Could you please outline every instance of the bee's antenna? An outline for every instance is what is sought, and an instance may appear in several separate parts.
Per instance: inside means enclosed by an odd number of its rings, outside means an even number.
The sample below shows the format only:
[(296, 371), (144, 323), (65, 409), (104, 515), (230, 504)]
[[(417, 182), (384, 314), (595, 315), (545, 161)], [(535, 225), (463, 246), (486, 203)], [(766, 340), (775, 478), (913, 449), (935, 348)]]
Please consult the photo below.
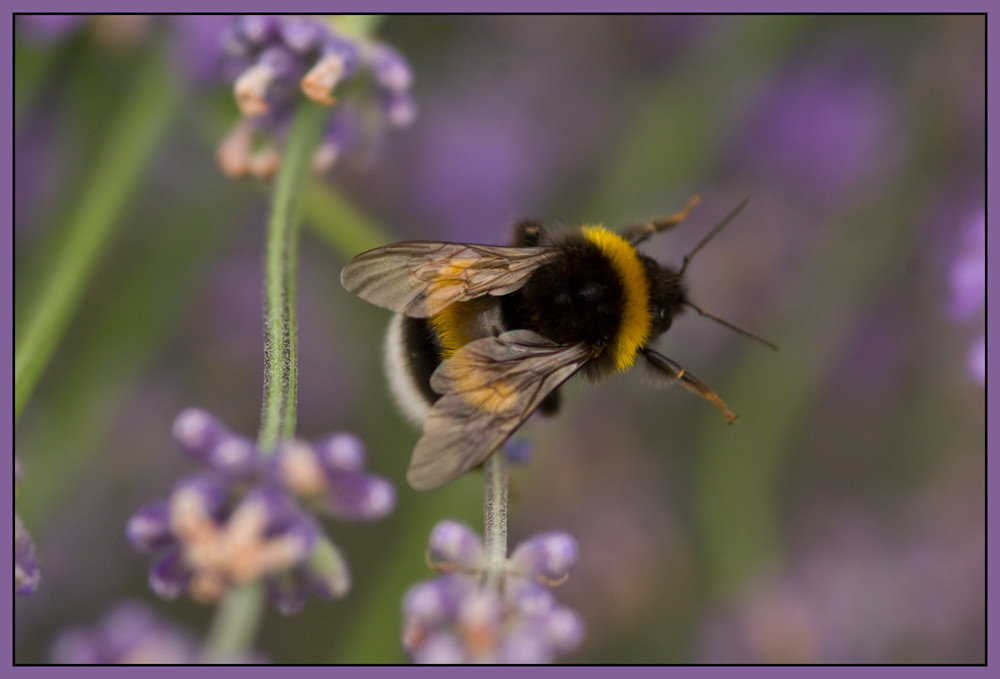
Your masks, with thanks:
[(744, 209), (749, 200), (749, 196), (745, 196), (742, 201), (699, 242), (692, 251), (685, 256), (680, 270), (680, 274), (684, 273), (688, 265), (695, 255), (703, 248), (726, 226)]
[(710, 319), (744, 336), (754, 340), (762, 344), (775, 351), (779, 351), (779, 347), (773, 343), (739, 327), (705, 310), (699, 306), (689, 301), (685, 301), (684, 304), (694, 309), (702, 316)]

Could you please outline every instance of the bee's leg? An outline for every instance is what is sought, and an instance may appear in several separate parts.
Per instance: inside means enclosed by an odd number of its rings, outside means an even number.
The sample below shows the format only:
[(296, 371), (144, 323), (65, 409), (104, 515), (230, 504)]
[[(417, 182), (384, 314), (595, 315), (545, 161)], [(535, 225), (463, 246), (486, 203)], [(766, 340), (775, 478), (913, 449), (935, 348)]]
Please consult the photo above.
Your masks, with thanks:
[(667, 217), (655, 219), (645, 223), (628, 226), (622, 232), (622, 236), (632, 244), (637, 245), (647, 239), (654, 234), (668, 230), (684, 221), (694, 207), (700, 203), (700, 197), (696, 195), (690, 198), (684, 208), (674, 214)]
[(548, 394), (542, 401), (538, 407), (539, 412), (546, 416), (550, 416), (554, 415), (559, 411), (561, 404), (561, 398), (558, 388)]
[(515, 224), (512, 245), (514, 247), (534, 247), (545, 244), (546, 236), (545, 228), (540, 221), (533, 219), (523, 219)]
[(672, 380), (677, 380), (688, 389), (710, 402), (720, 411), (730, 424), (737, 418), (717, 394), (697, 378), (689, 373), (674, 361), (648, 348), (642, 351), (649, 364), (658, 374)]

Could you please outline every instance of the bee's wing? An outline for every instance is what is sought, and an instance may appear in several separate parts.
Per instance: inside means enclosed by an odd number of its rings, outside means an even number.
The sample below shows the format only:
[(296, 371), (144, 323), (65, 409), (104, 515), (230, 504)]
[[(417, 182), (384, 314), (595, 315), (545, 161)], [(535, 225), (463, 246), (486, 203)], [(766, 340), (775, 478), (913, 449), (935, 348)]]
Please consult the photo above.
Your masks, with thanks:
[(531, 273), (554, 256), (555, 252), (552, 248), (532, 247), (520, 248), (449, 243), (413, 241), (394, 244), (374, 249), (354, 257), (341, 272), (341, 282), (347, 290), (376, 305), (417, 318), (432, 316), (453, 302), (471, 299), (487, 294), (500, 295), (519, 289)]
[(407, 480), (414, 489), (427, 490), (444, 485), (481, 463), (507, 439), (528, 417), (546, 396), (577, 371), (593, 356), (583, 344), (559, 345), (530, 330), (514, 330), (497, 336), (480, 339), (467, 344), (440, 365), (431, 378), (431, 387), (443, 395), (432, 408), (423, 428), (423, 435), (416, 447), (407, 474)]

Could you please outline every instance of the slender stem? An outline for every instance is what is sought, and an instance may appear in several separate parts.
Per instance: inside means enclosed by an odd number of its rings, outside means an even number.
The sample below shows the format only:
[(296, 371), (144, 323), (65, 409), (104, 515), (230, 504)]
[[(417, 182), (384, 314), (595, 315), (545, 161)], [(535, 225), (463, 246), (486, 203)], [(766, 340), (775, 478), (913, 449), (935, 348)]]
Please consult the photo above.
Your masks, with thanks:
[(486, 488), (484, 519), (484, 542), (488, 564), (487, 571), (487, 586), (498, 586), (502, 575), (507, 553), (507, 470), (502, 450), (498, 450), (487, 461), (484, 466), (485, 470)]
[[(264, 454), (272, 453), (279, 442), (294, 436), (296, 421), (297, 370), (296, 274), (303, 191), (308, 180), (313, 150), (317, 147), (328, 110), (304, 99), (299, 107), (289, 135), (280, 170), (275, 182), (265, 256), (264, 316), (265, 358), (263, 399), (261, 422), (257, 444)], [(249, 647), (256, 636), (263, 610), (263, 589), (259, 582), (230, 590), (218, 608), (205, 644), (205, 657), (215, 661), (226, 661)]]
[(136, 68), (134, 86), (128, 89), (108, 128), (106, 141), (95, 159), (78, 208), (73, 214), (59, 248), (51, 254), (46, 268), (49, 274), (35, 301), (26, 329), (20, 337), (15, 354), (15, 421), (28, 400), (64, 333), (94, 272), (116, 229), (123, 222), (120, 218), (129, 198), (134, 192), (180, 100), (179, 89), (174, 81), (162, 49), (152, 49)]
[(206, 639), (201, 660), (206, 663), (223, 663), (238, 662), (239, 656), (249, 645), (249, 641), (255, 637), (264, 601), (264, 588), (260, 582), (245, 585), (231, 590), (217, 608), (213, 622)]
[(308, 179), (312, 154), (317, 145), (328, 110), (306, 100), (301, 104), (292, 127), (274, 190), (267, 242), (264, 301), (265, 365), (261, 424), (258, 436), (258, 445), (265, 454), (271, 451), (280, 440), (294, 435), (296, 418), (297, 370), (296, 277), (303, 190)]

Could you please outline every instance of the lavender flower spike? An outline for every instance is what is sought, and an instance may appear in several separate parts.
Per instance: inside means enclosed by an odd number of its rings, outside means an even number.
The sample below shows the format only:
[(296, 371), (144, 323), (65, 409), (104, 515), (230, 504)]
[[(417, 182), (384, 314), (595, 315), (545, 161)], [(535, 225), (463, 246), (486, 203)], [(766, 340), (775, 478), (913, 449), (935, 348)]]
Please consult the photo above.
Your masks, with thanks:
[(198, 650), (194, 638), (187, 632), (174, 628), (160, 618), (143, 603), (127, 601), (116, 604), (94, 628), (74, 628), (63, 632), (56, 638), (49, 651), (51, 662), (58, 664), (189, 664), (197, 661)]
[(14, 522), (14, 580), (15, 592), (19, 595), (24, 596), (32, 594), (36, 591), (40, 580), (40, 571), (34, 546), (19, 517), (15, 513)]
[(395, 490), (385, 479), (365, 473), (365, 450), (361, 441), (351, 434), (334, 434), (314, 445), (300, 440), (285, 441), (272, 456), (264, 456), (250, 440), (229, 431), (215, 416), (193, 407), (182, 412), (173, 423), (173, 437), (186, 454), (206, 468), (205, 472), (181, 480), (167, 499), (145, 505), (133, 514), (126, 527), (127, 537), (137, 549), (154, 557), (148, 584), (159, 597), (170, 599), (186, 593), (201, 602), (216, 603), (231, 587), (263, 579), (274, 604), (285, 614), (301, 609), (310, 593), (330, 599), (343, 597), (350, 588), (350, 572), (341, 551), (322, 532), (309, 510), (316, 507), (345, 518), (370, 520), (382, 517), (395, 506)]
[(558, 654), (572, 652), (583, 638), (583, 621), (574, 611), (559, 605), (546, 587), (563, 583), (578, 560), (578, 548), (575, 540), (567, 534), (554, 532), (539, 535), (521, 544), (504, 563), (499, 585), (486, 584), (492, 580), (484, 577), (488, 566), (479, 537), (463, 524), (453, 521), (441, 521), (432, 532), (428, 554), (429, 560), (443, 577), (413, 586), (405, 595), (403, 605), (404, 626), (403, 645), (417, 663), (505, 663), (534, 664), (552, 662)]
[[(312, 17), (244, 16), (227, 26), (222, 33), (223, 70), (232, 81), (235, 100), (243, 117), (222, 141), (216, 156), (222, 170), (231, 177), (271, 178), (280, 164), (283, 139), (286, 133), (289, 113), (303, 96), (332, 109), (320, 147), (314, 152), (313, 169), (323, 172), (358, 145), (363, 152), (379, 148), (385, 129), (408, 126), (416, 117), (416, 105), (411, 93), (413, 74), (403, 56), (387, 45), (359, 36), (341, 35), (327, 23)], [(364, 75), (371, 81), (371, 87), (354, 88), (341, 102), (338, 91), (344, 83)]]
[[(35, 548), (30, 536), (15, 512), (14, 521), (14, 581), (15, 593), (22, 596), (33, 594), (36, 590), (40, 581), (40, 572)], [(19, 460), (15, 457), (14, 464), (15, 483), (20, 479), (21, 471)]]

